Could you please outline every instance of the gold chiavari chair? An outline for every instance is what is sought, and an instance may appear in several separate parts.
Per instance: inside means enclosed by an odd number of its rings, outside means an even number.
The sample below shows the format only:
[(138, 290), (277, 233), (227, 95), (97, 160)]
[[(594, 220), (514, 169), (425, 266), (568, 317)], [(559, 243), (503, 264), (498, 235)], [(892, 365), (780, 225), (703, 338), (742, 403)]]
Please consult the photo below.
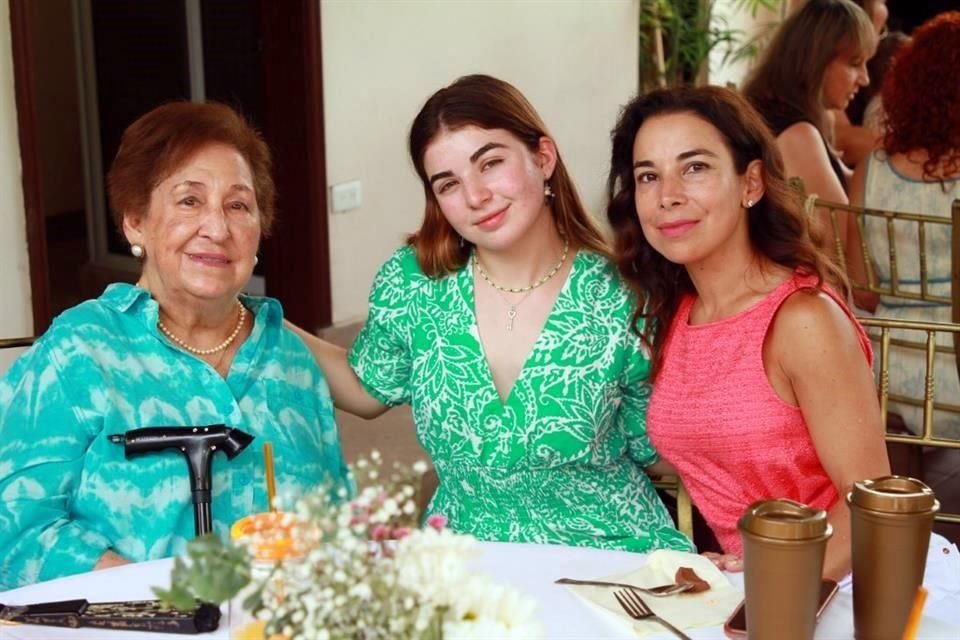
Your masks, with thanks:
[[(838, 264), (851, 278), (852, 288), (866, 293), (928, 304), (953, 305), (952, 295), (933, 291), (936, 278), (949, 278), (950, 274), (931, 274), (928, 238), (946, 235), (952, 238), (952, 245), (956, 246), (959, 230), (950, 217), (866, 208), (832, 202), (809, 196), (804, 204), (808, 213), (818, 209), (828, 212), (831, 224), (832, 244)], [(868, 228), (876, 229), (878, 224), (884, 229), (885, 233), (877, 235), (884, 255), (870, 255)], [(912, 260), (916, 256), (917, 273), (911, 273), (911, 284), (904, 284), (904, 260)], [(850, 218), (855, 221), (859, 237), (851, 241), (846, 237)], [(882, 261), (890, 277), (881, 280), (876, 276), (875, 265)], [(960, 207), (955, 201), (952, 216), (957, 217)]]
[[(887, 442), (900, 443), (916, 447), (932, 447), (944, 449), (960, 449), (960, 435), (956, 438), (937, 436), (933, 433), (934, 424), (933, 417), (936, 410), (951, 409), (960, 411), (960, 407), (935, 402), (936, 376), (937, 334), (946, 333), (956, 339), (960, 333), (960, 324), (911, 321), (871, 317), (864, 317), (859, 319), (863, 326), (879, 331), (879, 397), (882, 416), (886, 418), (890, 401), (903, 400), (890, 392), (889, 383), (890, 363), (894, 355), (890, 348), (894, 341), (892, 331), (914, 332), (924, 336), (923, 340), (925, 360), (924, 375), (924, 396), (922, 400), (922, 427), (919, 434), (901, 433), (886, 433)], [(960, 525), (960, 513), (950, 513), (942, 511), (937, 516), (938, 521)]]
[[(806, 201), (808, 211), (818, 208), (829, 213), (836, 259), (850, 277), (855, 301), (870, 308), (882, 298), (886, 307), (877, 310), (877, 316), (927, 321), (960, 322), (960, 304), (953, 303), (960, 294), (960, 286), (951, 286), (960, 276), (960, 252), (949, 251), (952, 246), (960, 246), (960, 224), (954, 224), (954, 219), (960, 216), (960, 202), (954, 203), (952, 217), (864, 208), (830, 202), (812, 197)], [(899, 330), (891, 339), (891, 346), (911, 353), (918, 366), (922, 361), (926, 343), (905, 337)], [(936, 352), (950, 361), (960, 374), (960, 363), (956, 357), (960, 334), (942, 335), (936, 346)], [(923, 398), (918, 395), (911, 397), (898, 393), (893, 389), (890, 401), (918, 408), (923, 406)], [(936, 410), (960, 414), (960, 404), (937, 403)], [(915, 306), (909, 317), (888, 311), (896, 305)], [(856, 222), (854, 237), (847, 239), (841, 228), (851, 229), (850, 221)], [(877, 331), (870, 330), (872, 340), (878, 345)], [(938, 255), (930, 255), (934, 244), (939, 247)], [(876, 269), (885, 274), (884, 278), (877, 278)], [(935, 259), (939, 262), (932, 268), (931, 261)], [(949, 256), (939, 254), (949, 252)]]
[[(818, 207), (829, 212), (833, 244), (838, 262), (850, 274), (856, 301), (876, 302), (882, 297), (884, 305), (877, 309), (877, 316), (859, 318), (874, 342), (879, 363), (878, 384), (883, 415), (886, 420), (890, 410), (912, 416), (902, 429), (888, 429), (886, 436), (893, 463), (906, 463), (900, 472), (924, 478), (930, 461), (939, 456), (940, 461), (960, 459), (960, 432), (944, 424), (960, 424), (960, 401), (956, 393), (960, 371), (960, 248), (960, 213), (960, 200), (954, 201), (950, 217), (920, 213), (906, 213), (857, 207), (808, 198), (806, 202), (808, 212)], [(952, 513), (943, 513), (939, 519), (957, 527), (960, 519), (955, 505)], [(911, 318), (896, 318), (898, 305), (919, 305), (910, 312)], [(841, 229), (844, 224), (858, 232), (845, 243)], [(916, 388), (919, 381), (923, 393), (907, 393), (904, 388)], [(912, 373), (912, 384), (904, 383), (903, 377)], [(929, 320), (918, 317), (926, 310)], [(877, 278), (877, 271), (885, 274), (885, 278)]]
[(677, 528), (689, 537), (692, 542), (694, 539), (693, 506), (690, 497), (679, 477), (675, 476), (661, 476), (658, 478), (654, 478), (653, 484), (657, 488), (665, 491), (676, 499), (677, 519)]

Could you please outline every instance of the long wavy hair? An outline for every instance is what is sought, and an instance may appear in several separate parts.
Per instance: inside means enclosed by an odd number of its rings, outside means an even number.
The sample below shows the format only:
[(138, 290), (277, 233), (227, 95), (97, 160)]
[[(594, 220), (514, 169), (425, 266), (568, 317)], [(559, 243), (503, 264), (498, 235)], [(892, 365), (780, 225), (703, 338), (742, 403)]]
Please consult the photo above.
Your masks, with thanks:
[(912, 41), (896, 55), (886, 76), (882, 89), (885, 129), (883, 148), (889, 153), (903, 153), (923, 149), (929, 156), (923, 166), (923, 178), (936, 181), (939, 175), (956, 175), (960, 170), (960, 10), (940, 14), (914, 30)]
[(763, 198), (746, 212), (749, 238), (754, 251), (774, 263), (817, 276), (819, 286), (827, 280), (846, 292), (846, 279), (810, 237), (809, 223), (797, 195), (785, 179), (782, 159), (772, 134), (757, 111), (740, 95), (729, 89), (717, 87), (658, 89), (636, 98), (623, 109), (612, 133), (612, 154), (607, 186), (608, 205), (607, 215), (614, 234), (614, 258), (620, 272), (637, 296), (638, 306), (633, 317), (635, 329), (643, 319), (643, 328), (637, 331), (652, 351), (652, 379), (659, 373), (664, 342), (681, 300), (687, 294), (694, 292), (694, 286), (685, 267), (670, 261), (654, 249), (643, 233), (636, 210), (633, 148), (638, 131), (648, 119), (658, 115), (688, 113), (703, 119), (718, 131), (731, 155), (738, 175), (743, 175), (751, 161), (760, 160), (765, 188)]
[[(433, 192), (424, 164), (424, 156), (428, 146), (441, 134), (468, 126), (506, 130), (521, 141), (532, 152), (536, 151), (542, 137), (551, 137), (539, 115), (527, 99), (512, 85), (487, 75), (469, 75), (434, 93), (423, 106), (412, 123), (409, 138), (409, 154), (423, 185), (425, 200), (425, 215), (420, 229), (409, 237), (408, 244), (414, 248), (419, 265), (424, 273), (432, 277), (440, 277), (464, 267), (473, 246), (461, 238), (445, 218)], [(556, 165), (549, 182), (555, 196), (550, 206), (558, 229), (575, 246), (582, 246), (610, 256), (610, 249), (592, 218), (586, 211), (558, 151)]]
[(770, 43), (765, 48), (761, 60), (745, 82), (742, 91), (752, 104), (769, 117), (779, 112), (794, 113), (809, 121), (829, 139), (832, 127), (827, 126), (822, 94), (825, 70), (831, 61), (842, 53), (856, 52), (868, 59), (875, 49), (877, 36), (870, 18), (861, 8), (849, 0), (808, 0), (781, 24)]

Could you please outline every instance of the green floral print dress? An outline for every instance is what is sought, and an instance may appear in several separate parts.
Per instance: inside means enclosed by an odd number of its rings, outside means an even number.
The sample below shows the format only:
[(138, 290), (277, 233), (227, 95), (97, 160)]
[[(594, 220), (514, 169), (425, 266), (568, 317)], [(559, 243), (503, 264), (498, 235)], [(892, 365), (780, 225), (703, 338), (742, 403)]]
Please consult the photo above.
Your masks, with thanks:
[(412, 249), (406, 246), (385, 263), (375, 280), (370, 297), (369, 317), (350, 354), (350, 363), (367, 390), (384, 405), (411, 404), (419, 440), (431, 457), (441, 482), (427, 512), (447, 516), (450, 528), (487, 540), (559, 544), (646, 552), (658, 548), (693, 550), (690, 541), (676, 529), (643, 469), (658, 459), (646, 434), (645, 417), (650, 391), (648, 383), (649, 361), (640, 339), (630, 329), (634, 300), (606, 257), (581, 249), (542, 331), (505, 403), (498, 395), (481, 344), (474, 311), (473, 275), (469, 267), (435, 280), (421, 272)]

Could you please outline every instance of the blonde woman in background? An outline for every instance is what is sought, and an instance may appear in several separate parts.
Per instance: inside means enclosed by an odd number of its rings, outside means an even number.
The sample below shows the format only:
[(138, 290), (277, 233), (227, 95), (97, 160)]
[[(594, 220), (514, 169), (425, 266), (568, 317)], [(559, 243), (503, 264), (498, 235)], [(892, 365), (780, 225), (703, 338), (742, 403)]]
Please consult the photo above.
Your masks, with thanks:
[[(763, 117), (774, 134), (784, 162), (786, 177), (800, 177), (806, 192), (834, 202), (848, 203), (846, 184), (852, 173), (844, 164), (831, 143), (832, 125), (828, 115), (828, 109), (845, 109), (857, 91), (869, 83), (866, 63), (874, 54), (877, 37), (873, 23), (864, 11), (849, 0), (809, 0), (785, 20), (766, 49), (763, 58), (744, 86), (743, 93)], [(815, 233), (824, 237), (827, 228), (825, 219)]]

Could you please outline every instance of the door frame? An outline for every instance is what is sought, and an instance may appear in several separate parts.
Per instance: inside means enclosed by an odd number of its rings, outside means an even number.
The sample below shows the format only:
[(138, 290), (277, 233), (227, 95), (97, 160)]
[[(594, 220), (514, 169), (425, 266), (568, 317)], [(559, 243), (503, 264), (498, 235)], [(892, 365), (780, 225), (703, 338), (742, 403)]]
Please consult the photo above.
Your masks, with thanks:
[(267, 266), (266, 293), (281, 300), (287, 319), (312, 332), (332, 323), (331, 304), (330, 263), (325, 154), (320, 1), (316, 0), (294, 0), (285, 2), (261, 1), (262, 60), (264, 99), (264, 135), (274, 155), (274, 173), (278, 196), (278, 216), (271, 236), (264, 240)]
[(52, 320), (50, 302), (46, 232), (40, 175), (38, 135), (34, 107), (33, 66), (27, 4), (32, 0), (9, 0), (12, 52), (14, 72), (15, 103), (17, 112), (18, 134), (20, 149), (30, 288), (34, 335), (39, 335), (46, 330)]

